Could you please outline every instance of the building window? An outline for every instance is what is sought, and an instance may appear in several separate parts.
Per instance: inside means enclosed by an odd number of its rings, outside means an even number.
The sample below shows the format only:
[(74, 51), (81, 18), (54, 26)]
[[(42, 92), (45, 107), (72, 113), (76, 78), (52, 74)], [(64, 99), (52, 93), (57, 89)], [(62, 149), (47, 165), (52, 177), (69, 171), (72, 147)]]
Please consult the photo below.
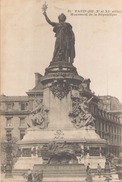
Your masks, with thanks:
[(102, 131), (104, 131), (104, 123), (102, 123)]
[(20, 107), (22, 111), (23, 111), (27, 110), (28, 103), (20, 103)]
[(12, 111), (13, 109), (14, 103), (7, 103), (7, 111)]
[(109, 126), (106, 122), (105, 127), (105, 131), (108, 132), (109, 132)]
[(114, 127), (114, 134), (116, 134), (116, 127)]
[(6, 127), (12, 127), (12, 118), (10, 117), (11, 118), (6, 118)]
[(100, 131), (102, 131), (102, 122), (100, 120)]
[(95, 114), (99, 113), (98, 112), (98, 109), (96, 105), (95, 107)]
[(6, 140), (8, 136), (12, 138), (12, 130), (7, 128), (6, 131)]
[(111, 128), (111, 129), (113, 135), (113, 125)]
[(121, 135), (121, 129), (119, 129), (119, 135)]
[(111, 133), (111, 126), (109, 124), (109, 133)]
[(25, 130), (20, 130), (20, 140), (22, 140), (25, 134)]

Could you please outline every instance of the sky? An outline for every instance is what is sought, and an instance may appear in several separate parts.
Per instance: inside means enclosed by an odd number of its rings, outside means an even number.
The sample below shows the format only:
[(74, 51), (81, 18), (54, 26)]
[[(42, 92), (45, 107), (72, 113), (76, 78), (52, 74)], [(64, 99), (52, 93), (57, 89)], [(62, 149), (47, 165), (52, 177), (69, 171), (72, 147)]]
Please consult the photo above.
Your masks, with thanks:
[[(67, 16), (67, 21), (72, 25), (75, 36), (75, 42), (76, 56), (74, 61), (74, 65), (81, 76), (85, 78), (90, 78), (91, 82), (91, 90), (97, 95), (110, 95), (118, 98), (122, 103), (122, 30), (122, 8), (122, 0), (108, 0), (66, 0), (68, 1), (60, 0), (48, 0), (47, 2), (48, 6), (47, 13), (49, 17), (52, 21), (57, 22), (59, 14), (63, 13)], [(53, 55), (55, 40), (53, 29), (45, 20), (42, 11), (42, 6), (45, 1), (41, 0), (1, 0), (1, 66), (1, 94), (10, 95), (25, 95), (28, 90), (33, 88), (35, 84), (35, 78), (34, 73), (38, 72), (43, 75), (46, 67), (48, 67)], [(99, 16), (71, 15), (69, 11), (75, 12), (76, 9), (80, 11), (85, 10), (97, 10), (104, 11), (108, 10), (113, 11), (120, 11), (116, 16)]]

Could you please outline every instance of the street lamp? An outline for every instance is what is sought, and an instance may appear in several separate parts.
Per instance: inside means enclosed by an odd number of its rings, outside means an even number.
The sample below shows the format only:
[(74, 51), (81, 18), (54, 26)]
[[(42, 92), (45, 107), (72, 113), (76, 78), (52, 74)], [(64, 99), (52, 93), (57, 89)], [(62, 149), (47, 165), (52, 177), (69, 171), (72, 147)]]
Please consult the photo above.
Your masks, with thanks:
[(12, 140), (11, 133), (9, 132), (7, 132), (6, 137), (7, 137), (6, 150), (6, 167), (5, 174), (5, 178), (12, 178), (13, 177), (12, 172)]
[(110, 134), (108, 132), (104, 134), (104, 137), (106, 141), (106, 155), (109, 155), (109, 136)]

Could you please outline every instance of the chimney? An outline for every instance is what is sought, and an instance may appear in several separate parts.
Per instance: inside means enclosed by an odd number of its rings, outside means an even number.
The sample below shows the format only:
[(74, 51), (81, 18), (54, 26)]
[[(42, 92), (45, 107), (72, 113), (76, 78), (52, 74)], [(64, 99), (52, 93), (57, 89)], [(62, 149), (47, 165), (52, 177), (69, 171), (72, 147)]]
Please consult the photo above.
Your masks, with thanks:
[(35, 73), (35, 85), (36, 87), (39, 83), (41, 79), (42, 75), (39, 73)]

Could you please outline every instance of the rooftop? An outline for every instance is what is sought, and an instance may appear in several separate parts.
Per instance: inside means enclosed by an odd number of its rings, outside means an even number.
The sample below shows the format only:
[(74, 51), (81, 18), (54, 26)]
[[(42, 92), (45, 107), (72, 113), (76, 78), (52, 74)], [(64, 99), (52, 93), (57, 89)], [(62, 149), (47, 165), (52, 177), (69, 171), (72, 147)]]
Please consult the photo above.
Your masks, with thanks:
[(9, 102), (14, 101), (16, 102), (21, 101), (27, 101), (25, 102), (29, 101), (29, 100), (28, 96), (11, 96), (1, 95), (0, 97), (0, 101), (3, 102), (7, 102), (11, 101)]

